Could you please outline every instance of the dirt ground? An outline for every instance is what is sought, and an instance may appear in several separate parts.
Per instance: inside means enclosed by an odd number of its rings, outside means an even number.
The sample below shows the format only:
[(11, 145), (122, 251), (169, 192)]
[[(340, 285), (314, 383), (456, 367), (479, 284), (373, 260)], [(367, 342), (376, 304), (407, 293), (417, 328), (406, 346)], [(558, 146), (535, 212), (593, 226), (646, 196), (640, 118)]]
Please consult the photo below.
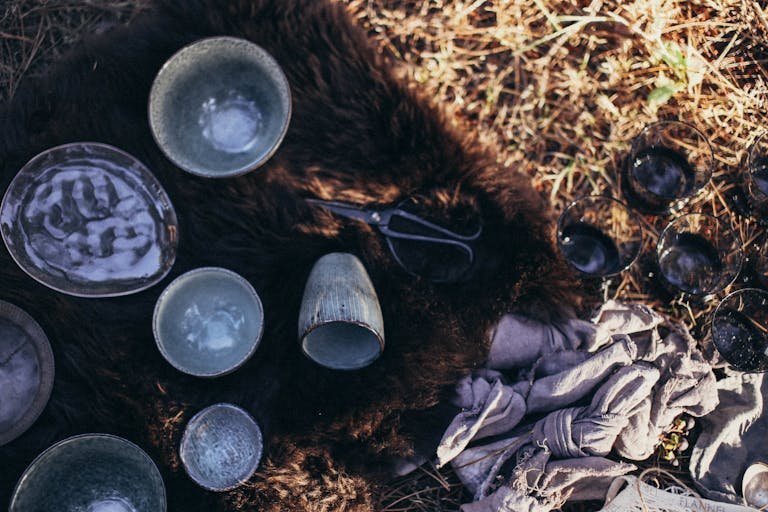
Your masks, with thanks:
[[(402, 62), (402, 72), (457, 116), (470, 119), (487, 144), (497, 147), (500, 162), (529, 175), (559, 210), (579, 196), (595, 193), (618, 193), (617, 169), (633, 138), (648, 122), (675, 117), (695, 125), (709, 138), (717, 160), (712, 183), (684, 211), (709, 211), (731, 222), (747, 251), (764, 231), (754, 220), (738, 217), (726, 201), (742, 171), (742, 159), (749, 145), (767, 127), (768, 71), (768, 9), (762, 0), (345, 0), (346, 7), (368, 30), (381, 50)], [(22, 78), (39, 72), (84, 34), (104, 31), (119, 23), (130, 23), (152, 0), (3, 0), (0, 4), (0, 103), (13, 96)], [(462, 489), (450, 472), (424, 468), (417, 475), (394, 483), (382, 499), (387, 511), (457, 511)], [(639, 266), (614, 280), (603, 295), (646, 302), (684, 321), (698, 333), (705, 333), (704, 323), (718, 298), (702, 303), (659, 295), (648, 272)], [(644, 217), (646, 251), (650, 253), (668, 217)]]

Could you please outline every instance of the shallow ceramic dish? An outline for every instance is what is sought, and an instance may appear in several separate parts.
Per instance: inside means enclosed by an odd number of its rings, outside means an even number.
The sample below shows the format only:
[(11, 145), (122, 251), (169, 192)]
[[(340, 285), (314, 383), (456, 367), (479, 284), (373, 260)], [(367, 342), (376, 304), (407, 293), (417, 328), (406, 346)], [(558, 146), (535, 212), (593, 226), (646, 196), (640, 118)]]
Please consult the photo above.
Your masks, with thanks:
[(25, 432), (37, 419), (45, 407), (50, 397), (54, 378), (54, 359), (48, 339), (38, 323), (21, 309), (5, 301), (0, 301), (0, 446), (9, 443)]
[(246, 40), (229, 37), (215, 37), (198, 41), (181, 49), (166, 62), (157, 74), (151, 90), (149, 102), (149, 118), (152, 133), (158, 145), (170, 160), (182, 169), (198, 176), (219, 178), (241, 175), (262, 165), (273, 155), (284, 138), (291, 117), (291, 101), (289, 84), (279, 65), (264, 49)]
[(82, 512), (166, 512), (166, 497), (164, 484), (156, 465), (142, 449), (127, 440), (107, 434), (86, 434), (66, 439), (52, 446), (39, 455), (26, 470), (19, 481), (12, 495), (9, 512), (49, 512), (53, 511)]
[(257, 293), (247, 280), (235, 273), (226, 269), (214, 267), (205, 267), (190, 271), (180, 276), (167, 286), (157, 301), (153, 317), (153, 331), (158, 348), (169, 363), (182, 372), (199, 377), (215, 377), (232, 372), (245, 363), (257, 349), (264, 329), (264, 314), (261, 301)]
[(0, 206), (0, 228), (4, 242), (14, 260), (26, 273), (39, 282), (59, 292), (82, 297), (107, 297), (131, 294), (148, 288), (160, 281), (170, 270), (175, 260), (177, 246), (178, 226), (176, 215), (168, 196), (152, 173), (134, 157), (114, 147), (98, 143), (83, 142), (59, 146), (40, 153), (26, 164), (11, 182)]
[(263, 440), (261, 430), (257, 423), (246, 411), (232, 404), (220, 403), (211, 406), (201, 411), (190, 420), (183, 435), (180, 448), (180, 457), (187, 473), (197, 484), (206, 489), (219, 492), (233, 489), (248, 480), (257, 469), (263, 452)]

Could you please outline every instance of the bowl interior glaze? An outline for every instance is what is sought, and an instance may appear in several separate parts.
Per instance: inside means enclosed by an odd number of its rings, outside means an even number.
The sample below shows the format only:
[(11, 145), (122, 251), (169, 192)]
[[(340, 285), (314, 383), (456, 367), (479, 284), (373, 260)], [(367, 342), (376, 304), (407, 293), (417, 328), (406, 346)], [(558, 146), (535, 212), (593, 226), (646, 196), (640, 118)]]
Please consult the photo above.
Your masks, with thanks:
[(48, 512), (52, 511), (81, 512), (164, 512), (166, 508), (165, 488), (159, 471), (148, 455), (137, 446), (121, 438), (104, 434), (88, 434), (63, 440), (42, 453), (28, 468), (18, 483), (11, 501), (9, 512)]
[(150, 94), (149, 113), (152, 131), (158, 144), (171, 161), (186, 171), (203, 177), (226, 177), (239, 175), (259, 167), (270, 158), (282, 141), (289, 123), (291, 112), (290, 89), (286, 78), (278, 64), (265, 50), (246, 40), (228, 37), (219, 37), (201, 40), (182, 49), (169, 59), (157, 75)]
[(206, 267), (187, 272), (175, 280), (162, 292), (156, 306), (153, 321), (155, 339), (162, 354), (174, 367), (188, 374), (203, 377), (214, 377), (234, 371), (248, 360), (257, 348), (262, 336), (264, 324), (264, 312), (259, 296), (250, 284), (238, 274), (222, 268)]
[(208, 407), (192, 418), (187, 426), (181, 442), (180, 455), (185, 469), (190, 477), (201, 486), (209, 490), (222, 491), (235, 488), (250, 478), (258, 467), (263, 451), (263, 440), (260, 428), (253, 418), (244, 410), (234, 405), (221, 403)]

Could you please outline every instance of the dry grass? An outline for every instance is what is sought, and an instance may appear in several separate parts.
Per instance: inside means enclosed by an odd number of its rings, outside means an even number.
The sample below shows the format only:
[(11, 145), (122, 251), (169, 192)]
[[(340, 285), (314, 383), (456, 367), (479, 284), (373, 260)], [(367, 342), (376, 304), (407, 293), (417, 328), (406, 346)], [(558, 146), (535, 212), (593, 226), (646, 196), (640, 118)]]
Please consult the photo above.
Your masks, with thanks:
[(426, 464), (414, 473), (390, 483), (389, 488), (379, 497), (379, 507), (382, 512), (442, 512), (457, 511), (462, 503), (471, 500), (471, 496), (467, 495), (457, 477), (449, 470), (437, 470), (432, 464)]
[[(765, 128), (768, 85), (768, 9), (755, 0), (589, 0), (477, 0), (455, 1), (431, 0), (350, 0), (349, 7), (366, 25), (383, 50), (406, 62), (406, 72), (447, 106), (477, 125), (487, 143), (498, 147), (500, 162), (530, 175), (538, 188), (550, 196), (558, 210), (580, 195), (607, 192), (619, 197), (617, 169), (633, 138), (647, 123), (664, 118), (677, 118), (694, 124), (710, 138), (717, 159), (713, 184), (685, 210), (726, 214), (746, 242), (753, 239), (757, 231), (754, 221), (736, 219), (725, 199), (747, 146)], [(651, 293), (653, 279), (636, 269), (615, 280), (605, 296), (644, 301), (685, 321), (692, 328), (701, 322), (714, 303), (694, 304), (677, 296), (671, 304), (666, 296)], [(653, 250), (659, 233), (668, 219), (645, 217), (646, 251)]]
[(45, 64), (55, 59), (72, 44), (85, 34), (103, 32), (116, 23), (127, 23), (148, 6), (150, 0), (0, 0), (0, 102), (12, 97), (22, 77), (38, 72)]
[[(550, 196), (558, 210), (578, 196), (601, 192), (618, 194), (617, 169), (633, 135), (648, 123), (660, 118), (679, 118), (697, 126), (711, 139), (717, 162), (713, 183), (685, 210), (714, 212), (731, 220), (744, 241), (751, 241), (760, 230), (753, 221), (736, 218), (725, 199), (740, 171), (740, 161), (748, 145), (765, 128), (768, 85), (768, 9), (754, 0), (346, 0), (349, 9), (368, 29), (382, 50), (404, 62), (403, 71), (445, 106), (474, 123), (486, 142), (498, 148), (500, 162), (530, 175), (539, 189)], [(0, 9), (0, 100), (12, 95), (21, 76), (38, 70), (41, 62), (52, 60), (84, 32), (98, 31), (112, 23), (130, 21), (151, 0), (9, 0)], [(382, 501), (387, 511), (457, 510), (462, 490), (450, 472), (425, 469), (413, 477), (395, 482)], [(643, 301), (669, 313), (693, 327), (700, 327), (714, 301), (699, 305), (678, 297), (671, 301), (654, 291), (653, 278), (639, 268), (625, 273), (605, 290), (605, 296)], [(658, 234), (667, 219), (644, 217), (647, 251), (653, 250)]]

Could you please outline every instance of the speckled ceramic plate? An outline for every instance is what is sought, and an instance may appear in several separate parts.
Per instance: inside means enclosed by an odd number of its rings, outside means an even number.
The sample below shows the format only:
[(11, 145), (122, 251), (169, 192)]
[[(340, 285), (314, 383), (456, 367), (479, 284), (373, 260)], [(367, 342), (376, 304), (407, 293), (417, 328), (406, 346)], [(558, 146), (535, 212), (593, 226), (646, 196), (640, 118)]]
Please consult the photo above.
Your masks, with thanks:
[(126, 295), (146, 289), (157, 283), (170, 271), (176, 256), (178, 229), (176, 214), (166, 193), (154, 175), (137, 159), (118, 149), (104, 144), (83, 142), (54, 147), (36, 156), (25, 165), (10, 184), (0, 206), (0, 228), (4, 242), (15, 262), (35, 280), (59, 292), (82, 297), (104, 297)]
[(9, 443), (24, 433), (37, 419), (45, 407), (50, 397), (54, 378), (54, 359), (48, 339), (36, 321), (25, 312), (14, 305), (0, 300), (0, 446)]

